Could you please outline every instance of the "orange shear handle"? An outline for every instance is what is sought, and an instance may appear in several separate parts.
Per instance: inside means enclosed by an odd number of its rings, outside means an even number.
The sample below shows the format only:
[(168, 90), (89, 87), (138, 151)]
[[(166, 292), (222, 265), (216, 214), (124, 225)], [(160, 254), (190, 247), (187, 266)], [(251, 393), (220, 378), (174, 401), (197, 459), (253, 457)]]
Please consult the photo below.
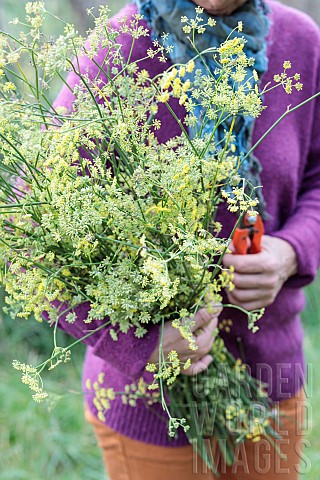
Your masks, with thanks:
[(264, 232), (264, 226), (263, 221), (260, 215), (256, 213), (254, 215), (250, 215), (246, 212), (243, 222), (245, 228), (236, 228), (232, 239), (233, 245), (235, 249), (235, 254), (245, 255), (246, 254), (255, 254), (261, 252), (261, 239)]

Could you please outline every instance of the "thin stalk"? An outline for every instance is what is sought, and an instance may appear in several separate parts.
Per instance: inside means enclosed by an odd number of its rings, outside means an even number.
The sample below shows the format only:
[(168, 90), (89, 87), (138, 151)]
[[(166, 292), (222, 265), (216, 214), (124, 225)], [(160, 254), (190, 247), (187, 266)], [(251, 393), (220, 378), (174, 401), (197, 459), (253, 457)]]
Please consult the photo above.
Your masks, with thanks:
[(273, 124), (260, 138), (252, 147), (247, 153), (242, 160), (240, 164), (242, 164), (251, 154), (269, 134), (285, 117), (299, 108), (305, 105), (316, 98), (320, 96), (320, 92), (317, 92), (317, 93), (307, 99), (294, 107), (290, 108), (290, 105), (287, 109), (286, 112), (279, 117)]
[[(83, 342), (83, 341), (107, 326), (111, 324), (110, 319), (109, 321), (103, 324), (90, 332), (74, 342), (63, 349), (67, 350), (71, 349), (78, 344)], [(37, 373), (41, 373), (41, 372), (50, 361), (61, 355), (61, 352), (58, 352), (49, 359), (48, 359), (40, 364), (35, 368), (40, 368), (40, 371)]]
[[(214, 265), (216, 265), (214, 270), (211, 275), (211, 278), (214, 279), (217, 272), (220, 267), (223, 258), (227, 250), (228, 246), (226, 246), (223, 251), (223, 252), (220, 256), (218, 262)], [(242, 212), (242, 213), (238, 218), (235, 224), (229, 237), (229, 240), (231, 240), (235, 231), (242, 219), (245, 214), (245, 212)]]

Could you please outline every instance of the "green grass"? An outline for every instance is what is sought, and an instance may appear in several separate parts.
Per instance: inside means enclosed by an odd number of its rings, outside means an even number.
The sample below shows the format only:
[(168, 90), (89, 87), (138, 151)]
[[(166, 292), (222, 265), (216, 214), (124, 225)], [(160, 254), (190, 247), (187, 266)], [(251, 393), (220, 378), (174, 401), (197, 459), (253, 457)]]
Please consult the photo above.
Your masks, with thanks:
[[(305, 349), (308, 363), (312, 365), (313, 375), (309, 382), (309, 391), (311, 396), (307, 399), (311, 407), (310, 411), (311, 415), (310, 420), (312, 430), (306, 439), (308, 443), (306, 445), (304, 453), (308, 460), (310, 465), (310, 471), (307, 470), (305, 474), (301, 476), (301, 480), (320, 480), (320, 412), (319, 408), (320, 402), (320, 381), (319, 358), (319, 342), (320, 340), (319, 325), (318, 326), (314, 326), (306, 328)], [(312, 381), (312, 389), (310, 384)]]
[(39, 480), (45, 477), (50, 479), (57, 478), (63, 480), (78, 480), (82, 478), (90, 480), (101, 480), (105, 478), (99, 452), (91, 428), (83, 419), (83, 399), (80, 379), (84, 347), (74, 352), (72, 363), (56, 370), (46, 383), (48, 390), (62, 396), (52, 411), (42, 405), (35, 404), (27, 387), (20, 382), (18, 373), (12, 369), (11, 364), (13, 357), (34, 365), (41, 361), (45, 350), (50, 351), (51, 345), (51, 334), (45, 325), (41, 336), (36, 334), (31, 322), (15, 321), (2, 319), (0, 324), (1, 348), (0, 371), (0, 397), (1, 401), (0, 420), (0, 464), (1, 480)]
[(308, 401), (311, 407), (310, 411), (311, 415), (311, 431), (306, 439), (308, 443), (304, 453), (308, 459), (310, 464), (310, 470), (301, 476), (301, 480), (320, 480), (320, 411), (319, 407), (320, 403), (320, 371), (319, 367), (320, 321), (320, 275), (317, 281), (312, 285), (306, 289), (307, 297), (307, 304), (303, 316), (303, 320), (306, 334), (305, 339), (304, 346), (307, 362), (311, 367), (311, 378), (308, 379), (308, 392), (309, 396)]

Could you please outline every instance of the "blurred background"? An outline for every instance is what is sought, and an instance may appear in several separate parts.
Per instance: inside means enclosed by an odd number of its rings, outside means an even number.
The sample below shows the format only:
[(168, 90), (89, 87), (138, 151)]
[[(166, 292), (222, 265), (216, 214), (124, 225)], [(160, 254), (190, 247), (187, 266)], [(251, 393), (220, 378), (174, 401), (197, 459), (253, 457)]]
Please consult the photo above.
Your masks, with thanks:
[(305, 12), (311, 16), (319, 25), (320, 23), (320, 7), (319, 0), (281, 0), (281, 2), (287, 5), (301, 10)]
[[(0, 313), (0, 480), (40, 480), (44, 478), (62, 480), (101, 480), (105, 478), (99, 452), (90, 428), (83, 419), (83, 397), (80, 386), (81, 370), (84, 349), (81, 345), (73, 351), (71, 364), (53, 371), (48, 378), (46, 386), (50, 392), (55, 392), (56, 403), (50, 407), (34, 404), (28, 389), (20, 382), (18, 373), (12, 369), (11, 364), (14, 357), (26, 363), (39, 364), (52, 348), (52, 337), (50, 329), (45, 324), (39, 333), (38, 325), (33, 326), (33, 321), (13, 320)], [(313, 428), (309, 428), (305, 442), (305, 461), (302, 467), (301, 480), (320, 480), (320, 383), (319, 354), (320, 333), (319, 329), (320, 311), (320, 278), (314, 284), (306, 289), (307, 303), (303, 318), (305, 330), (305, 348), (309, 368), (308, 385), (307, 390)], [(86, 13), (86, 8), (100, 4), (102, 0), (49, 0), (47, 4), (51, 12), (76, 25), (82, 34), (91, 26), (90, 18)], [(16, 16), (23, 20), (24, 1), (18, 0), (0, 0), (0, 28), (7, 31), (15, 28), (8, 22)], [(305, 11), (320, 25), (319, 0), (283, 0), (283, 3)], [(113, 14), (128, 2), (125, 0), (108, 0)], [(48, 24), (46, 34), (53, 35), (60, 33), (55, 26)], [(61, 334), (60, 342), (66, 345), (71, 342)]]

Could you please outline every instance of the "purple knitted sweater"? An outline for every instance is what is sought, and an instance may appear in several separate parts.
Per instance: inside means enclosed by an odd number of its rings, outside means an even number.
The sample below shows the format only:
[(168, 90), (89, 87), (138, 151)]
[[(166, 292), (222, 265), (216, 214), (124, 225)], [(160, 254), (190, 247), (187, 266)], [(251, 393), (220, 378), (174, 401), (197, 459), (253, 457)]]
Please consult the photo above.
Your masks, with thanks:
[[(292, 245), (296, 252), (299, 266), (298, 274), (288, 280), (272, 305), (267, 308), (258, 333), (253, 334), (247, 330), (247, 320), (242, 314), (232, 309), (224, 309), (221, 318), (232, 318), (233, 326), (230, 333), (223, 335), (228, 349), (237, 357), (244, 357), (253, 374), (269, 384), (269, 393), (275, 401), (292, 396), (301, 386), (304, 368), (304, 360), (302, 348), (303, 333), (299, 314), (304, 306), (304, 297), (301, 288), (313, 280), (320, 261), (320, 102), (314, 101), (286, 117), (255, 151), (263, 167), (262, 176), (263, 191), (270, 217), (265, 223), (266, 233), (284, 239)], [(295, 71), (300, 73), (304, 87), (302, 92), (295, 92), (289, 98), (280, 87), (265, 96), (265, 103), (268, 107), (256, 122), (253, 141), (257, 141), (290, 104), (295, 105), (320, 90), (320, 35), (317, 26), (304, 14), (273, 1), (269, 1), (271, 22), (268, 44), (269, 69), (263, 78), (263, 85), (273, 80), (273, 74), (282, 72), (283, 60), (290, 60)], [(107, 329), (103, 329), (86, 339), (87, 349), (83, 374), (84, 385), (87, 378), (95, 381), (101, 372), (105, 372), (105, 385), (119, 391), (142, 376), (148, 381), (151, 376), (143, 370), (158, 340), (159, 326), (152, 326), (144, 339), (137, 339), (131, 330), (128, 334), (120, 334), (117, 342), (112, 340)], [(167, 432), (167, 418), (160, 405), (146, 407), (141, 400), (136, 407), (124, 406), (118, 397), (105, 414), (107, 426), (132, 438), (149, 443), (166, 446), (180, 446), (189, 443), (182, 431), (176, 440), (169, 439)], [(94, 321), (89, 325), (82, 322), (87, 316), (89, 305), (85, 303), (76, 309), (78, 320), (72, 325), (61, 318), (60, 327), (74, 337), (79, 338), (100, 325), (102, 321)], [(162, 127), (157, 136), (161, 142), (179, 134), (179, 127), (165, 108), (160, 108), (159, 115)], [(228, 235), (237, 219), (224, 207), (217, 218), (223, 225), (222, 235)], [(132, 60), (144, 57), (151, 44), (151, 39), (142, 37), (135, 43)], [(152, 77), (168, 66), (157, 61), (148, 60), (140, 63), (140, 67), (147, 69)], [(63, 88), (55, 103), (70, 108), (74, 97), (68, 88)], [(98, 68), (87, 58), (82, 58), (81, 69), (93, 77), (98, 74)], [(120, 15), (130, 16), (137, 11), (135, 5), (128, 5), (112, 20), (115, 26)], [(84, 387), (85, 399), (93, 414), (97, 413), (92, 394)], [(124, 54), (128, 53), (131, 42), (125, 34), (118, 40), (123, 46)], [(174, 102), (173, 107), (180, 119), (184, 117), (184, 109)], [(103, 61), (105, 53), (102, 49), (95, 58), (98, 63)], [(68, 83), (74, 85), (78, 80), (74, 74), (69, 74)]]

